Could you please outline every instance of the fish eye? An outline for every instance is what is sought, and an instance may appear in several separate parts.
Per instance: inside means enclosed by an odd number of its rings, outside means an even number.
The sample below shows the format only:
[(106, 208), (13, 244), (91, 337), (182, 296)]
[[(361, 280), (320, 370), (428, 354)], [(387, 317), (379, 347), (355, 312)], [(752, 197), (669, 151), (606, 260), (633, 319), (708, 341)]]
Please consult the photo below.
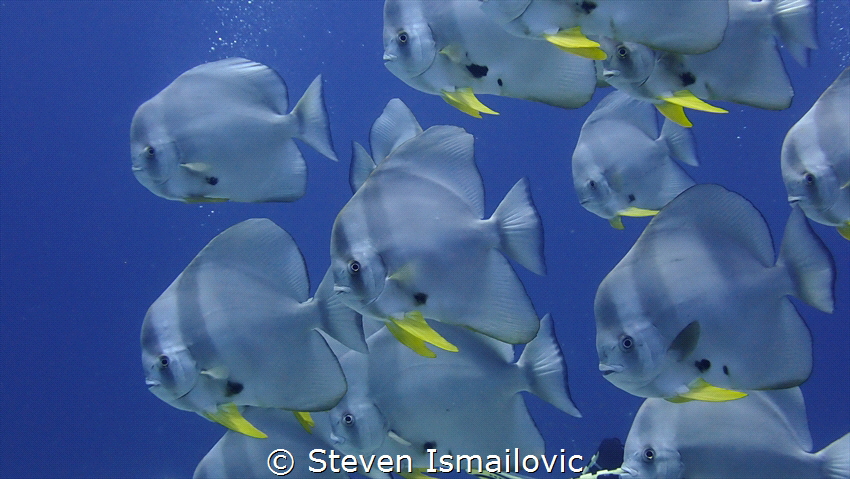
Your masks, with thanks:
[(652, 448), (648, 448), (643, 451), (643, 456), (645, 460), (649, 462), (653, 461), (653, 460), (655, 456), (655, 452)]
[(351, 260), (348, 265), (348, 269), (351, 274), (355, 274), (359, 273), (361, 269), (361, 265), (358, 261), (354, 260)]
[(343, 415), (342, 420), (346, 425), (352, 425), (354, 422), (354, 417), (352, 414), (348, 413), (348, 414)]
[(407, 33), (408, 32), (402, 31), (397, 34), (397, 38), (400, 43), (404, 44), (408, 42), (409, 37)]
[(811, 173), (807, 172), (804, 176), (804, 179), (807, 185), (812, 186), (815, 182), (815, 176)]
[(634, 344), (634, 340), (631, 336), (625, 335), (627, 336), (623, 336), (620, 340), (620, 346), (623, 351), (627, 351), (633, 348)]
[(594, 180), (590, 180), (588, 184), (588, 187), (589, 185), (590, 189), (595, 190), (597, 189), (597, 185), (595, 181)]
[(629, 52), (628, 48), (624, 45), (620, 44), (617, 48), (617, 53), (620, 58), (625, 58), (627, 57)]
[(144, 148), (144, 152), (146, 156), (148, 159), (152, 159), (155, 157), (156, 151), (153, 146), (148, 146)]
[(158, 358), (158, 364), (160, 368), (160, 369), (164, 369), (168, 367), (170, 362), (168, 356), (164, 355), (160, 355)]

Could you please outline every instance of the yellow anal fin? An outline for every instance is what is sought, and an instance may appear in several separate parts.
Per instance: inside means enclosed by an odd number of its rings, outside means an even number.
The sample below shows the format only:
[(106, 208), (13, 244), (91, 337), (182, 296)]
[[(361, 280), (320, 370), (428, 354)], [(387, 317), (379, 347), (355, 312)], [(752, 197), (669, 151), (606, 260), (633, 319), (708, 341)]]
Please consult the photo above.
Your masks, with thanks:
[(312, 430), (315, 425), (315, 422), (310, 413), (305, 411), (292, 411), (294, 416), (301, 425), (307, 432), (312, 434)]
[(619, 215), (609, 219), (609, 222), (613, 228), (620, 230), (624, 230), (625, 228), (622, 222), (622, 218)]
[(697, 97), (687, 90), (680, 90), (682, 91), (675, 92), (672, 97), (664, 97), (661, 98), (667, 102), (679, 105), (691, 109), (713, 113), (728, 113), (728, 111), (726, 110), (709, 104)]
[(701, 378), (698, 378), (689, 385), (689, 391), (674, 398), (667, 398), (671, 402), (685, 402), (688, 400), (697, 400), (711, 402), (723, 402), (742, 398), (748, 395), (739, 391), (731, 390), (717, 387), (710, 384)]
[(654, 210), (633, 207), (629, 207), (619, 212), (619, 214), (623, 216), (636, 217), (641, 217), (652, 216), (657, 215), (658, 211)]
[(223, 198), (201, 197), (187, 197), (182, 199), (186, 203), (194, 204), (195, 203), (213, 203), (226, 202), (230, 200), (227, 198)]
[(452, 352), (457, 352), (458, 348), (449, 342), (427, 324), (420, 311), (414, 311), (405, 314), (403, 319), (390, 318), (387, 326), (391, 333), (401, 342), (417, 353), (423, 356), (432, 358), (437, 356), (434, 352), (427, 348), (426, 342), (444, 350)]
[(850, 221), (846, 221), (843, 225), (836, 227), (837, 230), (841, 236), (848, 240), (850, 240)]
[(227, 403), (219, 406), (218, 410), (214, 413), (203, 413), (203, 416), (210, 420), (218, 423), (232, 430), (251, 437), (260, 438), (267, 438), (267, 435), (255, 427), (243, 417), (234, 403)]
[(428, 469), (426, 468), (413, 468), (411, 472), (407, 472), (403, 471), (398, 473), (405, 479), (438, 479), (433, 476), (429, 476), (423, 473)]
[(448, 103), (463, 112), (477, 118), (481, 118), (481, 113), (498, 115), (499, 113), (489, 108), (478, 100), (471, 88), (458, 88), (455, 92), (448, 92), (444, 90), (441, 93), (442, 98)]

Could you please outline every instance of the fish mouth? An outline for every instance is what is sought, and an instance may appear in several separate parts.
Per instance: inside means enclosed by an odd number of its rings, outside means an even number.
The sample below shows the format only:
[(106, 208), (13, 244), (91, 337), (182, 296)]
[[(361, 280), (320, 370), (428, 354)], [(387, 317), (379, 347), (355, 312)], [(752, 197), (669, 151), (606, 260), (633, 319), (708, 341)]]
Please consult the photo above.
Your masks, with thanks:
[(383, 55), (383, 61), (388, 62), (389, 62), (393, 61), (397, 59), (397, 56), (392, 54), (386, 53), (386, 51)]
[(608, 365), (601, 362), (598, 367), (601, 372), (602, 372), (603, 376), (606, 376), (613, 373), (621, 372), (625, 368), (621, 365)]
[(618, 70), (603, 69), (602, 75), (606, 80), (616, 76), (620, 76), (620, 71)]
[(346, 294), (351, 292), (351, 288), (352, 287), (336, 285), (336, 283), (333, 287), (333, 292), (336, 294)]
[(145, 381), (146, 386), (149, 388), (162, 385), (161, 384), (161, 382), (159, 381), (146, 378)]

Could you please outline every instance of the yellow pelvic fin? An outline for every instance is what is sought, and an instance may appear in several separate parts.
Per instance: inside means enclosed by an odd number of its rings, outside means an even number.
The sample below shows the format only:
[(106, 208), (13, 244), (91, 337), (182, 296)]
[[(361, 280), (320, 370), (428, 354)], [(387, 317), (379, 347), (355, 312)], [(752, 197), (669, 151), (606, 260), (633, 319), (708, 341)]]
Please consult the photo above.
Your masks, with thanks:
[(701, 378), (697, 378), (689, 386), (688, 392), (676, 397), (667, 399), (672, 402), (684, 402), (688, 400), (697, 400), (711, 402), (723, 402), (742, 398), (748, 395), (742, 392), (721, 388), (711, 385)]
[(426, 347), (425, 343), (429, 343), (444, 350), (452, 352), (457, 352), (458, 348), (449, 342), (428, 325), (420, 311), (414, 311), (405, 314), (404, 319), (389, 318), (388, 328), (395, 337), (401, 342), (419, 354), (428, 357), (436, 357), (436, 354)]
[(391, 320), (387, 324), (387, 328), (397, 340), (418, 354), (425, 357), (431, 358), (435, 358), (436, 354), (427, 347), (425, 341), (414, 336), (401, 328)]
[(255, 427), (243, 417), (234, 403), (227, 403), (219, 406), (218, 410), (214, 413), (203, 413), (203, 416), (210, 420), (218, 423), (232, 430), (251, 437), (260, 438), (267, 438), (267, 435)]
[(213, 203), (226, 202), (230, 200), (227, 198), (200, 197), (187, 197), (182, 199), (186, 203), (192, 204), (197, 203)]
[(444, 90), (441, 93), (442, 98), (448, 103), (463, 112), (477, 118), (481, 118), (481, 113), (498, 115), (499, 113), (489, 108), (479, 101), (470, 87), (458, 88), (455, 92), (448, 92)]
[(412, 472), (408, 472), (404, 471), (398, 473), (405, 479), (438, 479), (433, 476), (429, 476), (423, 473), (428, 469), (426, 468), (413, 468)]
[(848, 220), (843, 225), (836, 227), (839, 234), (843, 237), (848, 240), (850, 240), (850, 220)]
[(639, 217), (654, 216), (659, 212), (656, 210), (652, 210), (633, 207), (629, 207), (619, 212), (619, 214), (623, 216), (635, 217)]
[(618, 215), (610, 219), (609, 218), (609, 222), (613, 228), (620, 230), (625, 230), (624, 226), (622, 222), (621, 216)]
[(589, 39), (588, 37), (581, 32), (581, 28), (579, 26), (560, 31), (554, 34), (545, 34), (543, 35), (546, 40), (556, 45), (573, 48), (585, 48), (600, 47), (599, 43)]
[(595, 60), (605, 60), (608, 56), (600, 47), (599, 43), (589, 39), (581, 32), (580, 27), (576, 27), (565, 30), (562, 30), (555, 34), (543, 34), (545, 39), (556, 46), (563, 51), (583, 57)]
[(311, 412), (299, 411), (292, 411), (295, 417), (301, 425), (307, 432), (312, 434), (312, 430), (315, 425), (315, 422), (310, 413)]
[(689, 128), (693, 126), (685, 114), (682, 106), (677, 104), (666, 102), (655, 105), (659, 112), (667, 118), (683, 127)]
[(415, 267), (412, 261), (407, 263), (391, 274), (388, 278), (399, 282), (405, 282), (409, 281), (413, 278), (415, 271)]
[(675, 92), (672, 97), (666, 97), (660, 98), (667, 102), (679, 105), (687, 108), (714, 113), (728, 113), (727, 110), (711, 105), (700, 99), (687, 90), (680, 90), (682, 91)]

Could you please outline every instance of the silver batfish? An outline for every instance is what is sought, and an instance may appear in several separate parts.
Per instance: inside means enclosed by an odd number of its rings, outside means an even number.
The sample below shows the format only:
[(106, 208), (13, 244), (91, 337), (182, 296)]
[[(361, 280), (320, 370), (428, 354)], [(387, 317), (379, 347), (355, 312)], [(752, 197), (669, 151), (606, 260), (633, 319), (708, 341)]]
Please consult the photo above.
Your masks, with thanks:
[(728, 112), (702, 100), (727, 101), (759, 108), (778, 110), (788, 108), (793, 97), (793, 89), (776, 44), (777, 35), (794, 51), (806, 52), (811, 48), (817, 48), (813, 24), (814, 6), (808, 1), (767, 0), (760, 2), (745, 0), (730, 0), (729, 5), (729, 21), (723, 41), (717, 48), (704, 54), (688, 55), (657, 51), (637, 43), (602, 37), (598, 40), (609, 58), (601, 61), (602, 75), (609, 84), (637, 98), (653, 102), (662, 114), (683, 126), (692, 126), (682, 108), (687, 108), (716, 113)]
[(297, 411), (318, 411), (331, 409), (346, 392), (346, 382), (336, 357), (317, 328), (321, 328), (350, 347), (366, 352), (360, 316), (339, 302), (333, 292), (332, 277), (328, 273), (312, 299), (308, 298), (309, 286), (305, 264), (297, 245), (286, 232), (267, 219), (251, 219), (229, 228), (212, 240), (149, 308), (141, 329), (142, 362), (149, 391), (177, 409), (192, 411), (244, 434), (260, 437), (265, 435), (241, 417), (240, 406), (274, 407)]
[(447, 102), (464, 112), (480, 118), (482, 113), (498, 114), (481, 102), (475, 95), (490, 94), (536, 101), (564, 108), (578, 108), (589, 101), (596, 87), (596, 73), (592, 60), (564, 54), (556, 46), (511, 35), (489, 19), (479, 7), (478, 2), (466, 0), (386, 0), (384, 7), (384, 65), (397, 77), (415, 89), (440, 96)]
[(655, 109), (650, 103), (635, 99), (622, 92), (614, 91), (602, 100), (584, 123), (572, 158), (572, 172), (575, 189), (584, 208), (610, 221), (616, 229), (624, 228), (620, 216), (651, 216), (679, 194), (695, 183), (673, 158), (696, 167), (698, 163), (691, 131), (665, 119), (660, 135), (658, 131)]
[(850, 240), (850, 127), (850, 68), (846, 68), (824, 92), (812, 107), (788, 132), (783, 143), (781, 157), (782, 174), (788, 193), (789, 202), (799, 205), (809, 218), (820, 223), (837, 227), (843, 237)]
[(288, 109), (287, 89), (281, 77), (269, 67), (243, 58), (230, 58), (197, 66), (182, 74), (167, 87), (136, 110), (131, 127), (131, 152), (133, 172), (140, 183), (157, 195), (168, 199), (192, 202), (227, 201), (251, 202), (294, 201), (303, 196), (306, 185), (306, 163), (292, 138), (298, 138), (332, 160), (337, 161), (332, 145), (327, 115), (322, 97), (321, 76), (316, 78), (290, 113)]
[(678, 0), (591, 0), (580, 1), (564, 0), (482, 0), (481, 7), (490, 18), (514, 35), (531, 38), (544, 39), (571, 53), (599, 60), (605, 58), (593, 54), (599, 51), (597, 42), (595, 51), (588, 40), (600, 36), (610, 37), (618, 41), (628, 41), (642, 44), (654, 49), (687, 54), (703, 53), (716, 48), (723, 38), (728, 18), (727, 0), (682, 1)]
[(531, 201), (527, 180), (522, 179), (508, 193), (491, 218), (484, 219), (483, 184), (473, 158), (473, 137), (458, 127), (434, 126), (402, 144), (378, 165), (337, 216), (333, 226), (330, 247), (335, 290), (343, 302), (362, 314), (384, 321), (400, 340), (421, 354), (432, 356), (426, 342), (444, 349), (456, 349), (433, 332), (424, 318), (464, 326), (507, 343), (526, 343), (536, 336), (539, 321), (529, 298), (503, 252), (535, 273), (545, 273), (540, 219)]
[(689, 400), (725, 401), (745, 395), (734, 391), (789, 388), (807, 380), (812, 368), (812, 344), (810, 331), (787, 296), (792, 295), (823, 311), (832, 312), (835, 271), (831, 254), (812, 230), (800, 208), (793, 208), (787, 224), (778, 259), (774, 261), (773, 243), (766, 223), (756, 208), (744, 198), (717, 185), (696, 185), (682, 193), (653, 218), (633, 247), (600, 284), (595, 301), (599, 369), (612, 384), (636, 396)]
[(656, 398), (647, 399), (636, 415), (625, 444), (625, 458), (620, 478), (664, 479), (737, 477), (750, 478), (836, 479), (850, 477), (850, 434), (845, 435), (819, 452), (812, 452), (812, 445), (802, 393), (798, 387), (782, 390), (751, 392), (747, 397), (728, 403), (709, 403), (698, 401), (685, 404), (675, 404)]

